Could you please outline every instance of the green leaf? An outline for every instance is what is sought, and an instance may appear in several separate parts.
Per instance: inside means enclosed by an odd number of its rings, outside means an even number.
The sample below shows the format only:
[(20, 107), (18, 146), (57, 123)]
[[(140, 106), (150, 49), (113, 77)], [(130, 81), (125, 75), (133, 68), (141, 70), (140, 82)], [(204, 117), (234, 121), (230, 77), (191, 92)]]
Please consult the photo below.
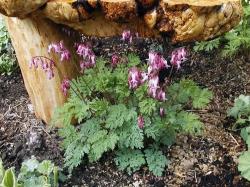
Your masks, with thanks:
[(17, 183), (16, 178), (14, 172), (12, 168), (11, 168), (7, 170), (6, 169), (2, 182), (1, 186), (2, 185), (4, 187), (17, 187)]
[(90, 136), (87, 141), (88, 143), (92, 144), (100, 140), (101, 139), (103, 139), (108, 133), (108, 131), (106, 130), (100, 130), (96, 132), (95, 132), (94, 136)]
[(156, 111), (157, 101), (155, 99), (149, 98), (143, 98), (145, 99), (139, 102), (139, 106), (141, 114), (147, 115), (149, 116)]
[(204, 51), (209, 52), (215, 49), (219, 48), (220, 44), (220, 42), (221, 38), (216, 38), (216, 39), (208, 41), (196, 42), (194, 47), (194, 51), (198, 52), (200, 51)]
[(0, 182), (1, 182), (4, 176), (5, 171), (3, 165), (3, 163), (0, 157)]
[(22, 163), (21, 171), (22, 173), (33, 172), (38, 168), (39, 164), (39, 162), (35, 159), (37, 158), (33, 157), (32, 158), (27, 160)]
[(61, 144), (63, 149), (65, 149), (76, 139), (77, 139), (78, 134), (75, 127), (72, 125), (67, 125), (59, 129), (59, 136), (63, 138), (64, 139), (62, 143)]
[(115, 147), (119, 139), (119, 137), (114, 133), (112, 133), (107, 135), (107, 134), (103, 136), (97, 141), (92, 144), (91, 149), (89, 156), (90, 162), (93, 162), (99, 160), (104, 153), (110, 150), (114, 150)]
[(83, 144), (82, 145), (81, 140), (78, 139), (72, 142), (72, 143), (68, 145), (67, 149), (65, 151), (65, 167), (68, 167), (69, 172), (72, 173), (73, 169), (78, 166), (82, 163), (82, 160), (85, 154), (88, 154), (90, 149), (90, 145), (88, 144)]
[(30, 177), (23, 182), (23, 186), (26, 187), (51, 187), (51, 186), (48, 182), (48, 181), (47, 177), (43, 176), (35, 177), (37, 176), (32, 176)]
[(170, 146), (174, 144), (176, 139), (176, 132), (174, 128), (169, 126), (166, 126), (163, 130), (162, 128), (161, 134), (158, 141), (164, 145), (166, 146)]
[(194, 108), (201, 109), (208, 105), (213, 96), (212, 92), (207, 89), (196, 89), (194, 94), (192, 96), (193, 101), (192, 103)]
[(144, 129), (145, 135), (149, 138), (151, 138), (155, 140), (160, 136), (162, 128), (162, 124), (157, 122), (152, 123), (149, 118), (146, 118), (145, 121), (145, 125)]
[(149, 149), (147, 149), (144, 151), (145, 153), (146, 160), (150, 171), (153, 172), (154, 175), (158, 176), (162, 176), (162, 174), (165, 168), (169, 162), (165, 156), (163, 155), (162, 151), (157, 150), (153, 148)]
[(129, 121), (134, 118), (135, 118), (136, 114), (136, 112), (132, 109), (133, 110), (128, 110), (125, 105), (121, 104), (117, 105), (110, 106), (108, 113), (108, 115), (106, 121), (106, 128), (108, 128), (112, 130), (122, 126), (124, 123)]
[(109, 102), (107, 100), (103, 99), (100, 100), (99, 99), (93, 100), (90, 104), (91, 111), (92, 109), (98, 117), (99, 116), (104, 115), (107, 111), (109, 107)]
[(41, 161), (43, 162), (39, 164), (37, 170), (38, 172), (44, 175), (50, 176), (51, 172), (52, 173), (55, 166), (54, 165), (51, 161), (47, 160), (43, 160), (45, 161)]
[(199, 109), (204, 107), (209, 103), (212, 98), (212, 92), (211, 92), (207, 89), (200, 89), (196, 84), (196, 83), (190, 80), (183, 79), (178, 83), (172, 84), (168, 89), (170, 99), (168, 99), (174, 103), (171, 104), (186, 104), (192, 101), (192, 104), (194, 108), (199, 108)]
[(203, 124), (199, 121), (199, 116), (195, 114), (186, 112), (179, 112), (177, 116), (177, 124), (180, 125), (181, 129), (185, 132), (193, 134), (193, 133), (197, 134), (201, 134), (203, 128)]
[(144, 147), (143, 140), (144, 142), (144, 137), (143, 130), (138, 127), (137, 124), (136, 120), (134, 120), (131, 124), (131, 126), (129, 127), (123, 127), (125, 128), (121, 130), (119, 134), (119, 147), (124, 148), (124, 147), (133, 149), (137, 148), (140, 149)]
[(235, 118), (236, 120), (238, 117), (245, 116), (247, 117), (250, 116), (250, 96), (248, 96), (240, 95), (239, 97), (235, 99), (234, 104), (234, 105), (228, 112), (228, 116), (231, 116)]
[(250, 181), (250, 151), (245, 151), (247, 152), (244, 152), (240, 155), (239, 160), (238, 170), (240, 171), (242, 176), (248, 180)]
[(129, 150), (125, 149), (127, 150), (118, 151), (116, 154), (115, 162), (119, 169), (121, 170), (125, 170), (129, 173), (127, 174), (131, 174), (136, 171), (140, 169), (142, 165), (144, 165), (146, 162), (144, 156), (144, 154), (139, 150)]
[(133, 67), (138, 65), (142, 62), (141, 61), (138, 55), (134, 54), (128, 54), (128, 67)]
[(54, 167), (53, 172), (53, 184), (54, 186), (52, 187), (59, 187), (59, 176), (58, 167)]
[(246, 128), (241, 129), (241, 134), (240, 134), (243, 139), (246, 143), (249, 149), (250, 145), (250, 127), (246, 127)]

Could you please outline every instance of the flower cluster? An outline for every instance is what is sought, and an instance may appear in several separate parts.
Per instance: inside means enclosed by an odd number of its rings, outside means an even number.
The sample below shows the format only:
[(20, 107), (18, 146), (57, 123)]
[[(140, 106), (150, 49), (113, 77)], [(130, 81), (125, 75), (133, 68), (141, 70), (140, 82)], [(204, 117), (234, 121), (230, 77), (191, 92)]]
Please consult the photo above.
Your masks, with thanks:
[(115, 68), (113, 67), (115, 67), (119, 64), (120, 58), (117, 54), (113, 54), (111, 58), (111, 67)]
[(64, 45), (63, 41), (58, 42), (60, 43), (53, 43), (48, 46), (48, 53), (51, 53), (52, 51), (59, 54), (61, 58), (60, 57), (60, 61), (67, 61), (69, 60), (71, 56), (69, 50), (67, 49), (66, 48)]
[[(134, 67), (129, 70), (128, 80), (129, 86), (130, 89), (134, 89), (138, 88), (141, 84), (147, 81), (148, 85), (148, 93), (151, 97), (156, 99), (160, 101), (165, 101), (166, 99), (166, 95), (165, 91), (164, 84), (160, 85), (159, 78), (159, 73), (161, 70), (170, 68), (170, 66), (165, 58), (160, 54), (156, 52), (150, 50), (149, 54), (148, 63), (148, 67), (147, 72), (141, 72), (138, 68)], [(172, 52), (172, 54), (170, 62), (172, 66), (173, 67), (177, 67), (177, 69), (180, 69), (180, 65), (186, 60), (187, 53), (185, 48), (178, 48)]]
[(140, 85), (146, 81), (148, 82), (148, 94), (152, 97), (160, 101), (165, 101), (166, 99), (166, 94), (164, 90), (163, 86), (160, 85), (159, 78), (159, 71), (165, 68), (169, 68), (170, 67), (167, 62), (167, 61), (163, 56), (158, 53), (154, 52), (149, 52), (148, 67), (148, 71), (146, 72), (141, 72), (138, 68), (134, 67), (130, 69), (128, 78), (129, 88), (131, 89), (135, 89), (139, 87)]
[(165, 109), (161, 107), (159, 111), (159, 115), (162, 117), (166, 116), (165, 115)]
[(124, 30), (122, 34), (122, 41), (132, 43), (133, 39), (133, 37), (137, 37), (138, 39), (139, 35), (138, 33), (133, 33), (129, 30)]
[(35, 56), (37, 57), (33, 57), (30, 62), (29, 66), (30, 68), (34, 67), (36, 70), (40, 66), (43, 71), (47, 74), (48, 79), (52, 79), (54, 76), (54, 70), (55, 62), (53, 60), (43, 56)]
[(152, 97), (160, 101), (165, 101), (166, 99), (166, 94), (162, 85), (160, 85), (159, 80), (159, 74), (160, 70), (169, 68), (171, 66), (169, 66), (167, 61), (161, 54), (151, 51), (149, 54), (148, 65), (149, 63), (148, 69), (148, 73), (147, 71), (148, 77), (148, 94)]
[(142, 74), (140, 70), (138, 68), (134, 67), (129, 69), (128, 80), (129, 88), (131, 89), (135, 89), (139, 87), (143, 82), (142, 83), (143, 78), (142, 80)]
[(141, 115), (139, 115), (137, 121), (138, 127), (141, 129), (145, 128), (144, 127), (145, 122), (143, 116)]
[[(51, 59), (45, 56), (36, 56), (32, 58), (29, 65), (30, 68), (34, 67), (36, 70), (39, 66), (47, 75), (48, 79), (52, 79), (54, 76), (54, 72), (55, 62)], [(59, 54), (60, 55), (60, 59), (61, 61), (65, 61), (69, 60), (71, 56), (69, 51), (64, 45), (63, 41), (58, 42), (60, 43), (53, 43), (48, 46), (48, 53), (51, 53), (52, 51)]]
[(83, 44), (78, 44), (76, 45), (77, 47), (77, 51), (76, 51), (79, 56), (83, 58), (82, 59), (80, 62), (81, 72), (83, 73), (85, 69), (93, 68), (96, 63), (96, 57), (93, 51), (90, 47), (90, 46)]
[(68, 91), (70, 88), (70, 80), (66, 78), (62, 81), (61, 87), (62, 93), (63, 91), (64, 96), (67, 96)]
[(187, 53), (185, 48), (177, 48), (179, 49), (175, 49), (172, 53), (171, 61), (170, 62), (172, 66), (176, 66), (178, 70), (179, 68), (180, 70), (180, 66), (183, 62), (187, 60), (186, 55), (187, 57)]
[(148, 59), (150, 71), (149, 73), (151, 73), (152, 69), (153, 70), (156, 72), (160, 71), (161, 69), (168, 68), (170, 67), (167, 62), (163, 56), (156, 52), (151, 51), (150, 53), (149, 51), (149, 59)]
[(125, 30), (124, 32), (123, 30), (122, 36), (122, 40), (126, 42), (132, 43), (133, 38), (132, 34), (130, 30)]
[[(167, 69), (171, 67), (168, 63), (166, 59), (160, 54), (156, 52), (152, 51), (149, 52), (148, 65), (147, 72), (142, 72), (139, 68), (135, 67), (133, 67), (129, 70), (128, 77), (128, 84), (130, 89), (134, 90), (136, 89), (145, 82), (147, 81), (148, 89), (148, 95), (157, 100), (160, 101), (164, 102), (166, 99), (166, 95), (165, 88), (164, 84), (160, 84), (159, 77), (159, 72), (164, 69)], [(179, 69), (182, 62), (183, 62), (187, 59), (186, 57), (187, 53), (185, 49), (186, 48), (180, 48), (173, 51), (172, 54), (170, 64), (171, 62), (172, 68), (176, 66), (178, 70)], [(144, 121), (143, 116), (139, 116), (138, 119), (138, 124), (139, 128), (143, 128), (144, 124)], [(160, 108), (159, 113), (159, 114), (162, 118), (165, 114), (164, 108)]]

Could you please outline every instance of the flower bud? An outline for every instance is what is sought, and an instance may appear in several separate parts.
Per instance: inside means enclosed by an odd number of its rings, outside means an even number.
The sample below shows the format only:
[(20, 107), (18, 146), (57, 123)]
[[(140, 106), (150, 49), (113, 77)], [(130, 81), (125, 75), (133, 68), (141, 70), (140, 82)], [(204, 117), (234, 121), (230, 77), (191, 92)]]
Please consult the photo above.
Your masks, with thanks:
[(139, 115), (137, 120), (138, 126), (140, 129), (143, 129), (145, 124), (144, 119), (142, 115)]

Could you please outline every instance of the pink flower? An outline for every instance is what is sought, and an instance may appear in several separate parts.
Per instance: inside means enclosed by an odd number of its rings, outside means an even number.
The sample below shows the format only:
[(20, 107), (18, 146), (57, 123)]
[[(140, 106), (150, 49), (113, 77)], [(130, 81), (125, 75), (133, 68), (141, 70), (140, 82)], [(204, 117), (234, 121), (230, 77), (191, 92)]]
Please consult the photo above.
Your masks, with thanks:
[(54, 76), (54, 72), (53, 69), (48, 69), (47, 72), (47, 76), (50, 81)]
[(122, 36), (122, 40), (126, 42), (127, 41), (130, 43), (132, 43), (133, 38), (132, 34), (130, 30), (125, 30), (124, 32), (123, 30)]
[(156, 99), (160, 101), (165, 101), (166, 99), (166, 94), (163, 90), (162, 88), (158, 90), (157, 91), (157, 95)]
[(164, 117), (165, 115), (165, 109), (161, 107), (159, 111), (160, 117)]
[(32, 58), (29, 64), (29, 65), (30, 70), (33, 66), (36, 70), (39, 66), (39, 62), (37, 58)]
[(148, 82), (148, 91), (149, 95), (153, 97), (154, 98), (158, 97), (157, 96), (157, 90), (159, 87), (159, 77), (157, 76), (153, 76), (155, 77), (151, 77)]
[(80, 63), (81, 73), (85, 73), (83, 72), (87, 69), (93, 68), (95, 64), (94, 62), (96, 61), (89, 61), (83, 62), (85, 61), (80, 61)]
[(75, 45), (77, 46), (77, 54), (84, 59), (81, 61), (80, 62), (81, 71), (84, 72), (85, 69), (93, 68), (96, 63), (96, 57), (94, 53), (91, 48), (88, 45), (80, 44)]
[(128, 81), (130, 90), (131, 89), (135, 89), (139, 87), (141, 85), (142, 81), (142, 74), (140, 70), (138, 68), (134, 67), (132, 68), (130, 68), (129, 70)]
[(53, 51), (56, 53), (60, 54), (60, 58), (61, 56), (60, 60), (63, 61), (68, 61), (71, 57), (70, 51), (67, 49), (66, 48), (64, 45), (63, 41), (58, 42), (60, 43), (53, 43), (48, 46), (48, 53), (51, 53)]
[(175, 50), (172, 53), (171, 61), (170, 62), (172, 65), (177, 67), (177, 69), (180, 69), (181, 66), (180, 66), (183, 62), (187, 60), (186, 55), (187, 57), (187, 52), (185, 48), (179, 48)]
[(52, 79), (54, 76), (54, 70), (55, 62), (51, 59), (47, 57), (43, 56), (36, 56), (35, 58), (34, 56), (30, 62), (29, 66), (30, 68), (34, 67), (36, 69), (40, 66), (43, 71), (47, 74), (48, 79)]
[(142, 115), (139, 115), (137, 120), (138, 126), (141, 130), (142, 129), (144, 128), (144, 123), (145, 125), (144, 119)]
[(64, 50), (61, 54), (61, 58), (60, 61), (68, 61), (70, 59), (70, 55), (71, 56), (69, 51), (68, 50)]
[(92, 49), (88, 46), (83, 44), (79, 44), (77, 47), (77, 53), (80, 57), (81, 56), (85, 58), (93, 55), (93, 53)]
[(158, 71), (165, 68), (168, 68), (169, 66), (167, 62), (167, 60), (165, 60), (163, 56), (158, 53), (154, 52), (150, 51), (152, 52), (149, 52), (149, 60), (148, 58), (149, 63), (149, 67), (151, 67), (150, 72), (154, 71)]
[(147, 73), (144, 72), (140, 75), (142, 75), (142, 79), (141, 82), (143, 83), (147, 81), (149, 77)]
[(111, 65), (112, 67), (116, 67), (119, 62), (120, 59), (118, 55), (114, 54), (113, 53), (111, 60)]
[(61, 87), (62, 93), (63, 91), (64, 96), (67, 96), (68, 91), (70, 88), (70, 80), (65, 78), (62, 82)]

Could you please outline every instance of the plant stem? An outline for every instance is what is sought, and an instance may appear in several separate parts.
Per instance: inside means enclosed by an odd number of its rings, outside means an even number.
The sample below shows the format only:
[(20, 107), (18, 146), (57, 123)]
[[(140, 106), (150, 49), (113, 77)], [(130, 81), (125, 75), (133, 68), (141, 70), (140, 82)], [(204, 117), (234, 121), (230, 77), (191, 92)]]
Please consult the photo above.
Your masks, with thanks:
[(170, 73), (168, 77), (169, 83), (170, 81), (171, 83), (170, 79), (171, 81), (171, 78), (173, 71), (174, 66), (172, 64), (171, 68)]

